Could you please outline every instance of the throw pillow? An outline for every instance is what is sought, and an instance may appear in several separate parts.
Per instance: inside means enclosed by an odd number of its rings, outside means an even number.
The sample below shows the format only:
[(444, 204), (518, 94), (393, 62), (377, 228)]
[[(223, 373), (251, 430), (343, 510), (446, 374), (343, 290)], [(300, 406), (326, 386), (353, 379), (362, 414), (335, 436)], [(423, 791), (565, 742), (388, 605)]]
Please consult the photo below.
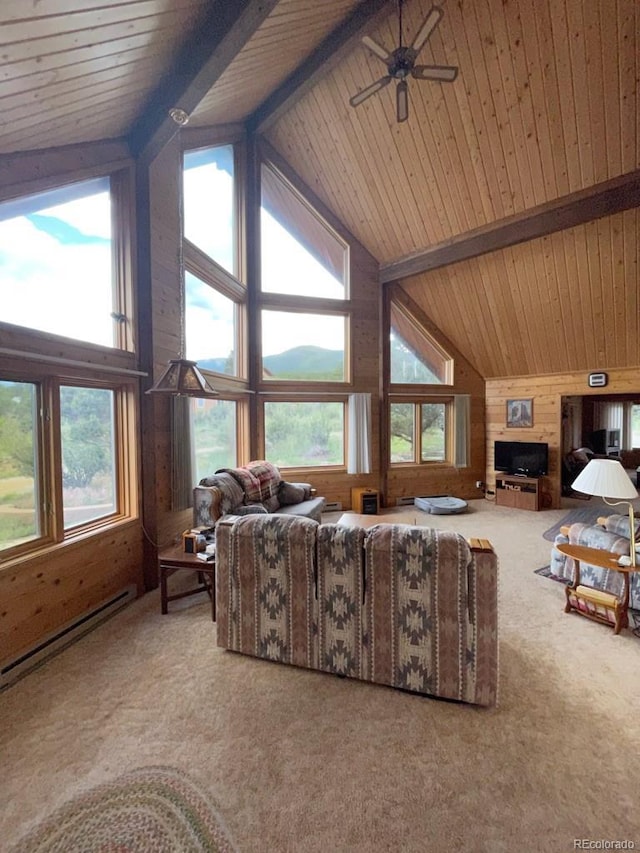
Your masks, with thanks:
[(281, 506), (285, 506), (299, 503), (305, 500), (305, 491), (304, 487), (298, 484), (281, 481), (277, 498)]

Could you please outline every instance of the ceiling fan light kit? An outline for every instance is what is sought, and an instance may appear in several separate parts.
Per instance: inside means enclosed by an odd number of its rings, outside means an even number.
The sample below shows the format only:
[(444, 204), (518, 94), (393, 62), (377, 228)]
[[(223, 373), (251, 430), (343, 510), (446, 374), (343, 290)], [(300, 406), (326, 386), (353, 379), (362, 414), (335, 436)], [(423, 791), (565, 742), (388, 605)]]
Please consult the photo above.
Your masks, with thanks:
[(420, 27), (410, 46), (403, 46), (402, 9), (403, 0), (398, 0), (399, 38), (399, 45), (392, 53), (369, 36), (365, 36), (362, 41), (367, 48), (387, 65), (387, 74), (351, 97), (349, 102), (352, 107), (357, 107), (371, 96), (385, 87), (393, 80), (397, 80), (396, 93), (396, 115), (398, 123), (408, 120), (408, 90), (407, 77), (411, 76), (419, 80), (427, 80), (441, 82), (454, 82), (458, 73), (458, 68), (453, 66), (427, 65), (416, 65), (416, 59), (443, 16), (443, 11), (438, 5), (432, 7)]

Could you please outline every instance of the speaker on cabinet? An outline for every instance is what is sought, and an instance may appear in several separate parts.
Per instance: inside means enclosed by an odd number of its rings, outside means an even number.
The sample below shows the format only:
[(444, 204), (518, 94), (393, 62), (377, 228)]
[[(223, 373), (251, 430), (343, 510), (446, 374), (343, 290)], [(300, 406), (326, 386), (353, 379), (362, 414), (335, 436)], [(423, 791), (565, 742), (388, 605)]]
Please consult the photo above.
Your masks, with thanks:
[(372, 489), (355, 487), (351, 489), (351, 503), (353, 511), (360, 514), (370, 514), (374, 515), (378, 514), (379, 508), (379, 491)]

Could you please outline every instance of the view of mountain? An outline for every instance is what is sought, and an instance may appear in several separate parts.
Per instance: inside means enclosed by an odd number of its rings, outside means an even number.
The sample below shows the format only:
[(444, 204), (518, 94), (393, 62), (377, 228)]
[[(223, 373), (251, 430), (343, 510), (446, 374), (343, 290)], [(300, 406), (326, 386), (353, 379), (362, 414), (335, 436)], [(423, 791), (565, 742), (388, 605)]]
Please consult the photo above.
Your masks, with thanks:
[[(300, 379), (314, 377), (330, 379), (341, 378), (343, 373), (344, 355), (342, 351), (330, 350), (315, 346), (298, 346), (280, 353), (265, 357), (264, 362), (265, 371), (273, 377), (291, 379)], [(214, 358), (201, 360), (197, 363), (201, 369), (224, 373), (228, 358)]]

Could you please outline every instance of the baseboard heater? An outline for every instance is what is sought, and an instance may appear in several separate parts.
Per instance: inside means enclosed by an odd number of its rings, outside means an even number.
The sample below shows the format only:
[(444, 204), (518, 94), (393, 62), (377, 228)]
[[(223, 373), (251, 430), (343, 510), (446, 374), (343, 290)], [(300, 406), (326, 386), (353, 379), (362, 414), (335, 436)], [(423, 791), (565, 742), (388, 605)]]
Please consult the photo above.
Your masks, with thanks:
[(342, 502), (325, 502), (325, 505), (322, 512), (341, 511), (342, 509)]
[(4, 689), (82, 636), (89, 632), (136, 598), (137, 591), (135, 585), (128, 585), (86, 613), (77, 617), (41, 640), (35, 645), (15, 659), (4, 664), (0, 670), (0, 690)]
[(396, 499), (396, 506), (403, 506), (414, 505), (415, 497), (413, 496), (404, 496)]

